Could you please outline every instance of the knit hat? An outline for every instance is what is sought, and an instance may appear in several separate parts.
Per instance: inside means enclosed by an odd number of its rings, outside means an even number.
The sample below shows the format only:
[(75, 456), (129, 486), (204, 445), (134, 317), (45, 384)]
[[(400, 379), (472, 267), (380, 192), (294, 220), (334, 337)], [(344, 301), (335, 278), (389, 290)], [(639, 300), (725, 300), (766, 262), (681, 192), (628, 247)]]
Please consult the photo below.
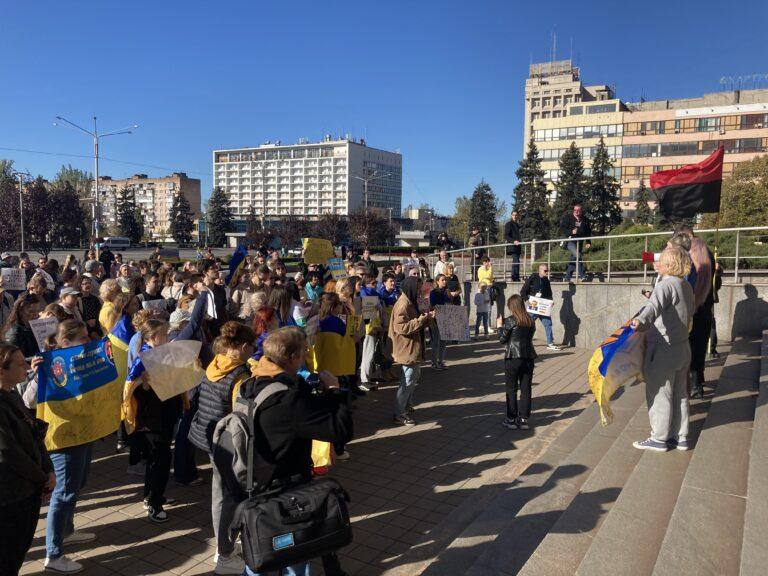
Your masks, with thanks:
[(2, 252), (4, 253), (0, 254), (0, 259), (4, 260), (9, 258), (12, 256), (11, 253), (7, 252)]

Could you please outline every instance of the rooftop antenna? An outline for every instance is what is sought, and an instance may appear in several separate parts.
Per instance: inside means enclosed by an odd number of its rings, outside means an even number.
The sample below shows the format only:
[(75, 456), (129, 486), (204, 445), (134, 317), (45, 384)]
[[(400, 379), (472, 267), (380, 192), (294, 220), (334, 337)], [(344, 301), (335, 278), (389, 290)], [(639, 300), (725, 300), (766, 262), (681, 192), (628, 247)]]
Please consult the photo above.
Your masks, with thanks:
[(551, 62), (554, 62), (556, 59), (556, 50), (557, 38), (556, 29), (554, 29), (552, 35), (552, 45)]
[(569, 59), (571, 60), (571, 64), (573, 67), (573, 36), (571, 36), (570, 39), (570, 54)]

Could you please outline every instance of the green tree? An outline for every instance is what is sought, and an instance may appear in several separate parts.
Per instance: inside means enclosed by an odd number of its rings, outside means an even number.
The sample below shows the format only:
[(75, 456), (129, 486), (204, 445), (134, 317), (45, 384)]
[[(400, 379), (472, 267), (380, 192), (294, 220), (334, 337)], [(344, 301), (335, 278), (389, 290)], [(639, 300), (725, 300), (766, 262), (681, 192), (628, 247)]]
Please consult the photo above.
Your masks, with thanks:
[[(748, 161), (739, 163), (735, 168), (731, 177), (724, 179), (721, 196), (720, 223), (721, 227), (734, 227), (761, 226), (768, 222), (768, 155), (763, 155)], [(705, 214), (701, 223), (706, 227), (715, 227), (716, 221), (716, 214)]]
[(500, 209), (498, 198), (493, 192), (489, 184), (482, 180), (474, 190), (472, 195), (469, 200), (469, 208), (468, 227), (470, 230), (475, 227), (480, 230), (484, 240), (491, 244), (498, 242), (498, 217)]
[(574, 204), (584, 202), (585, 188), (584, 166), (581, 152), (573, 141), (570, 146), (561, 156), (559, 162), (559, 176), (555, 185), (556, 191), (556, 197), (552, 209), (551, 229), (555, 238), (559, 236), (560, 221), (565, 213), (570, 212)]
[(649, 192), (645, 184), (644, 179), (641, 179), (639, 187), (637, 190), (635, 198), (636, 204), (634, 220), (636, 224), (647, 225), (653, 224), (654, 220), (654, 214), (648, 203), (649, 197)]
[(454, 213), (449, 219), (447, 227), (447, 232), (450, 238), (459, 245), (465, 241), (469, 234), (470, 199), (467, 196), (463, 195), (456, 198)]
[(20, 234), (19, 202), (18, 189), (18, 182), (13, 175), (13, 161), (7, 160), (0, 160), (0, 251), (10, 250), (19, 248)]
[(144, 235), (144, 229), (143, 216), (140, 209), (137, 204), (134, 190), (124, 186), (118, 193), (115, 205), (117, 226), (121, 236), (129, 238), (132, 243), (139, 243)]
[(68, 183), (75, 191), (83, 205), (82, 210), (84, 217), (84, 221), (81, 232), (83, 239), (89, 239), (93, 225), (93, 220), (91, 211), (93, 175), (89, 172), (74, 167), (69, 165), (62, 165), (54, 179), (54, 184), (59, 188), (64, 183)]
[(609, 156), (603, 138), (601, 137), (592, 161), (591, 174), (587, 180), (586, 212), (592, 223), (592, 232), (595, 236), (608, 234), (613, 227), (621, 223), (621, 210), (619, 204), (619, 190), (620, 186), (613, 174), (614, 165)]
[(225, 244), (227, 232), (231, 231), (233, 223), (233, 215), (226, 194), (222, 188), (216, 186), (207, 204), (206, 219), (206, 225), (208, 229), (209, 244), (216, 246), (221, 246)]
[(39, 176), (26, 187), (23, 194), (25, 234), (26, 240), (31, 248), (45, 256), (52, 250), (54, 238), (51, 233), (57, 219), (58, 208), (54, 203), (54, 199), (44, 179)]
[(178, 190), (174, 195), (169, 215), (170, 231), (171, 236), (180, 244), (187, 244), (191, 243), (194, 226), (194, 214), (187, 198)]
[(513, 207), (518, 213), (523, 240), (542, 239), (549, 239), (549, 226), (550, 218), (549, 193), (543, 180), (544, 172), (541, 168), (541, 161), (533, 138), (531, 138), (525, 158), (519, 162), (519, 166), (515, 173), (519, 181), (514, 191), (515, 202)]
[(50, 187), (49, 192), (51, 210), (53, 214), (50, 231), (53, 245), (57, 247), (72, 247), (79, 246), (82, 239), (88, 236), (89, 230), (86, 225), (85, 214), (81, 201), (81, 197), (69, 181), (64, 180), (57, 182)]

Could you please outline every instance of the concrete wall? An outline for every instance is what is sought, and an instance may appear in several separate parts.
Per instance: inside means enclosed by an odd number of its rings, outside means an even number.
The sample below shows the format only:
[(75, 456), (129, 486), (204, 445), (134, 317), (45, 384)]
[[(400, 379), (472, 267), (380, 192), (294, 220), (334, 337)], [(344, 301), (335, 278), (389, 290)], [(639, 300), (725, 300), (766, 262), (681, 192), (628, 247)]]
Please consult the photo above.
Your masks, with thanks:
[[(640, 290), (645, 287), (650, 289), (652, 285), (599, 283), (566, 284), (561, 282), (552, 284), (555, 305), (552, 316), (555, 342), (589, 349), (597, 347), (605, 337), (636, 313), (647, 302)], [(768, 328), (768, 284), (741, 284), (737, 285), (724, 285), (719, 292), (719, 303), (714, 306), (719, 340), (729, 341), (738, 336), (760, 337), (763, 329)], [(474, 326), (475, 317), (473, 299), (467, 296), (475, 294), (476, 285), (465, 282), (464, 302), (470, 302), (469, 322)], [(519, 293), (522, 283), (506, 283), (505, 298), (514, 293)], [(544, 340), (544, 331), (537, 322), (536, 339)], [(492, 325), (495, 321), (495, 307), (492, 314)]]

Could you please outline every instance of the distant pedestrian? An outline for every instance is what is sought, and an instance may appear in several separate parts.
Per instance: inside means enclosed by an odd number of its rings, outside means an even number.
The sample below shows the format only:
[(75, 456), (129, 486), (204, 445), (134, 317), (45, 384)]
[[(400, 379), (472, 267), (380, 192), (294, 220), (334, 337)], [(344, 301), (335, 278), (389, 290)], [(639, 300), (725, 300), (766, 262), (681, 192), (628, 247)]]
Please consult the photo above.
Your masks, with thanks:
[(479, 282), (478, 289), (474, 296), (474, 301), (476, 314), (475, 337), (479, 339), (480, 333), (479, 333), (481, 322), (483, 326), (486, 338), (488, 338), (489, 330), (489, 316), (491, 305), (491, 300), (490, 293), (488, 286), (485, 282)]
[[(520, 294), (524, 301), (528, 301), (530, 297), (541, 298), (551, 300), (553, 299), (552, 289), (548, 275), (550, 270), (547, 265), (543, 264), (539, 266), (538, 271), (531, 274), (522, 287)], [(551, 316), (547, 316), (536, 314), (531, 314), (532, 320), (540, 320), (544, 328), (547, 342), (547, 348), (554, 351), (559, 351), (562, 347), (555, 345), (554, 340)]]

